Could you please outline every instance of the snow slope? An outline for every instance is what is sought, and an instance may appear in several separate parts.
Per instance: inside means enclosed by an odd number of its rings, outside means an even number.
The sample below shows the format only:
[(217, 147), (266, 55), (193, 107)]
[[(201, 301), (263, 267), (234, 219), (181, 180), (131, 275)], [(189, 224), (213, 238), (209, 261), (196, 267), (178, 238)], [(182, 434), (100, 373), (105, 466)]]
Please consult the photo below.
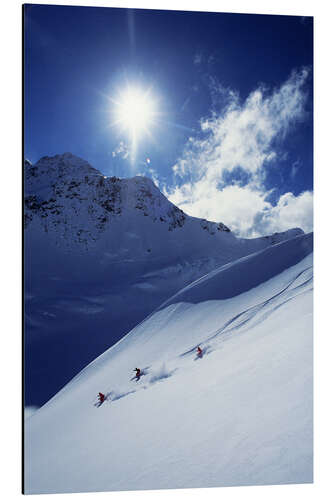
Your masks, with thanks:
[(221, 265), (302, 233), (298, 228), (280, 234), (248, 240), (238, 238), (223, 224), (190, 217), (167, 200), (150, 179), (143, 177), (124, 179), (104, 176), (85, 161), (69, 153), (52, 157), (43, 157), (34, 165), (25, 161), (25, 324), (26, 386), (25, 397), (27, 405), (41, 406), (85, 366), (117, 341), (168, 298), (189, 283)]
[[(84, 369), (51, 400), (26, 420), (25, 445), (25, 488), (27, 493), (42, 493), (221, 486), (312, 482), (312, 234), (297, 237), (221, 267), (175, 295), (115, 345)], [(108, 400), (99, 409), (95, 404), (98, 391), (108, 393)], [(130, 379), (136, 366), (145, 370), (139, 382)], [(201, 359), (196, 357), (195, 350), (199, 343), (205, 352)]]

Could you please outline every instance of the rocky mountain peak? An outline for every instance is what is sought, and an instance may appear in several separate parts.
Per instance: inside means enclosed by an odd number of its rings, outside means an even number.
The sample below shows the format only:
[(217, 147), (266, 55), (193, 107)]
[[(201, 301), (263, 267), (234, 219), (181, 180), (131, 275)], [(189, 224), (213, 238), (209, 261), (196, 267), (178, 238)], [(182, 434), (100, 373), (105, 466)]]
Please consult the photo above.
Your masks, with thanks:
[[(36, 164), (32, 164), (29, 160), (25, 160), (25, 227), (28, 228), (31, 223), (36, 224), (45, 232), (53, 235), (55, 244), (67, 244), (71, 247), (80, 245), (87, 249), (92, 246), (105, 234), (116, 229), (115, 225), (122, 221), (122, 228), (129, 227), (134, 228), (138, 235), (148, 220), (151, 225), (148, 232), (155, 233), (158, 225), (162, 231), (177, 231), (186, 226), (194, 224), (200, 232), (204, 231), (212, 236), (222, 233), (230, 233), (230, 229), (224, 224), (191, 217), (169, 201), (160, 191), (150, 178), (142, 176), (122, 179), (114, 176), (110, 177), (104, 175), (84, 160), (68, 152), (60, 155), (42, 157)], [(301, 229), (296, 228), (260, 238), (264, 244), (272, 245), (304, 233)]]
[[(45, 232), (55, 231), (72, 236), (78, 243), (84, 242), (88, 244), (95, 242), (103, 232), (107, 230), (118, 217), (122, 215), (127, 218), (144, 217), (151, 219), (153, 223), (165, 225), (170, 232), (182, 227), (191, 218), (168, 200), (148, 177), (138, 176), (127, 179), (105, 176), (86, 161), (70, 153), (65, 153), (51, 157), (47, 156), (43, 157), (34, 165), (27, 161), (25, 163), (25, 224), (26, 228), (34, 220), (38, 220)], [(202, 229), (214, 235), (216, 231), (230, 231), (223, 223), (219, 224), (196, 218)]]

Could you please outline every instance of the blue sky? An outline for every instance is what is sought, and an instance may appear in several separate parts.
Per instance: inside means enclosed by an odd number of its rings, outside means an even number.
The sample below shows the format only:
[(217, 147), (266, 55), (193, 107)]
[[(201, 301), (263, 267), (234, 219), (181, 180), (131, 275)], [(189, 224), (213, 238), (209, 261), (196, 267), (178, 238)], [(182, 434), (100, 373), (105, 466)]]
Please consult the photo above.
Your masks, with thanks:
[[(223, 222), (240, 235), (251, 237), (299, 226), (308, 231), (312, 229), (313, 181), (313, 81), (313, 19), (301, 17), (227, 14), (27, 5), (25, 11), (25, 156), (35, 163), (41, 156), (69, 151), (87, 160), (106, 175), (128, 176), (143, 175), (151, 176), (168, 198), (189, 214)], [(114, 121), (114, 103), (126, 85), (148, 90), (159, 113), (149, 128), (150, 134), (141, 134), (134, 159), (129, 133)]]

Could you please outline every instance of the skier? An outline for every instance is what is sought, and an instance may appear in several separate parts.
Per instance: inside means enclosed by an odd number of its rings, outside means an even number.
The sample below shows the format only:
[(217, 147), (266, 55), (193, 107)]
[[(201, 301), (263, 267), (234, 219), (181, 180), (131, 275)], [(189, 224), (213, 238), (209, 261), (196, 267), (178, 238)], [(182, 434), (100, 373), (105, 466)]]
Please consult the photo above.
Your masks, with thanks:
[(197, 348), (197, 355), (198, 357), (202, 357), (203, 352), (201, 348), (200, 347), (199, 345)]
[(98, 397), (100, 405), (105, 401), (105, 395), (103, 393), (99, 392)]
[(137, 381), (139, 381), (141, 376), (141, 372), (140, 368), (135, 368), (136, 375), (135, 376)]

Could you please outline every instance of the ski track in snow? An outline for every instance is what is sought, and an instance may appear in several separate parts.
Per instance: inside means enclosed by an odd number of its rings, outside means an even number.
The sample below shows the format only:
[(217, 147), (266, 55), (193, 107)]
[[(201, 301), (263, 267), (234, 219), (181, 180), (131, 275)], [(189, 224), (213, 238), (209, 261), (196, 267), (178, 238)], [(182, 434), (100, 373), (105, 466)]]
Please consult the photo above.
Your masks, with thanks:
[[(60, 493), (97, 491), (303, 483), (311, 483), (313, 476), (312, 326), (312, 238), (306, 235), (252, 255), (245, 261), (241, 259), (208, 275), (189, 289), (182, 291), (140, 323), (115, 345), (89, 364), (49, 401), (26, 420), (25, 445), (25, 484), (27, 493)], [(96, 398), (99, 390), (107, 396), (101, 406)], [(140, 367), (143, 376), (137, 381), (133, 369)], [(197, 357), (196, 348), (200, 344), (203, 356)], [(243, 292), (234, 296), (235, 284)]]
[[(196, 280), (222, 265), (303, 234), (302, 229), (296, 228), (268, 236), (251, 239), (238, 238), (224, 224), (189, 216), (170, 202), (150, 179), (140, 176), (128, 179), (105, 176), (86, 162), (70, 153), (49, 157), (43, 157), (35, 165), (25, 162), (25, 277), (25, 338), (26, 374), (25, 401), (27, 405), (42, 406), (89, 363), (113, 345), (166, 300)], [(66, 359), (66, 363), (59, 363), (60, 359)], [(76, 348), (79, 338), (80, 348)]]
[[(313, 267), (310, 266), (300, 272), (283, 288), (271, 297), (245, 310), (240, 312), (227, 321), (222, 327), (203, 339), (190, 349), (174, 357), (167, 360), (170, 364), (175, 365), (178, 358), (191, 357), (190, 361), (195, 361), (202, 360), (208, 355), (218, 349), (222, 349), (224, 341), (227, 341), (231, 334), (237, 330), (237, 334), (244, 333), (253, 328), (266, 319), (275, 311), (289, 301), (293, 300), (301, 294), (307, 293), (313, 289), (310, 285), (313, 281)], [(153, 365), (143, 369), (139, 382), (134, 375), (130, 380), (140, 385), (137, 389), (120, 391), (113, 390), (106, 392), (106, 398), (104, 402), (113, 403), (123, 398), (134, 394), (140, 390), (145, 390), (156, 383), (167, 379), (180, 370), (186, 369), (187, 365), (170, 369), (166, 367), (164, 362), (162, 367), (158, 368)], [(202, 349), (202, 356), (196, 355), (196, 349), (199, 344)], [(97, 407), (103, 406), (97, 402), (93, 403)], [(145, 379), (146, 375), (150, 375), (147, 381)], [(170, 311), (169, 316), (174, 312)], [(242, 329), (241, 333), (238, 329)]]

